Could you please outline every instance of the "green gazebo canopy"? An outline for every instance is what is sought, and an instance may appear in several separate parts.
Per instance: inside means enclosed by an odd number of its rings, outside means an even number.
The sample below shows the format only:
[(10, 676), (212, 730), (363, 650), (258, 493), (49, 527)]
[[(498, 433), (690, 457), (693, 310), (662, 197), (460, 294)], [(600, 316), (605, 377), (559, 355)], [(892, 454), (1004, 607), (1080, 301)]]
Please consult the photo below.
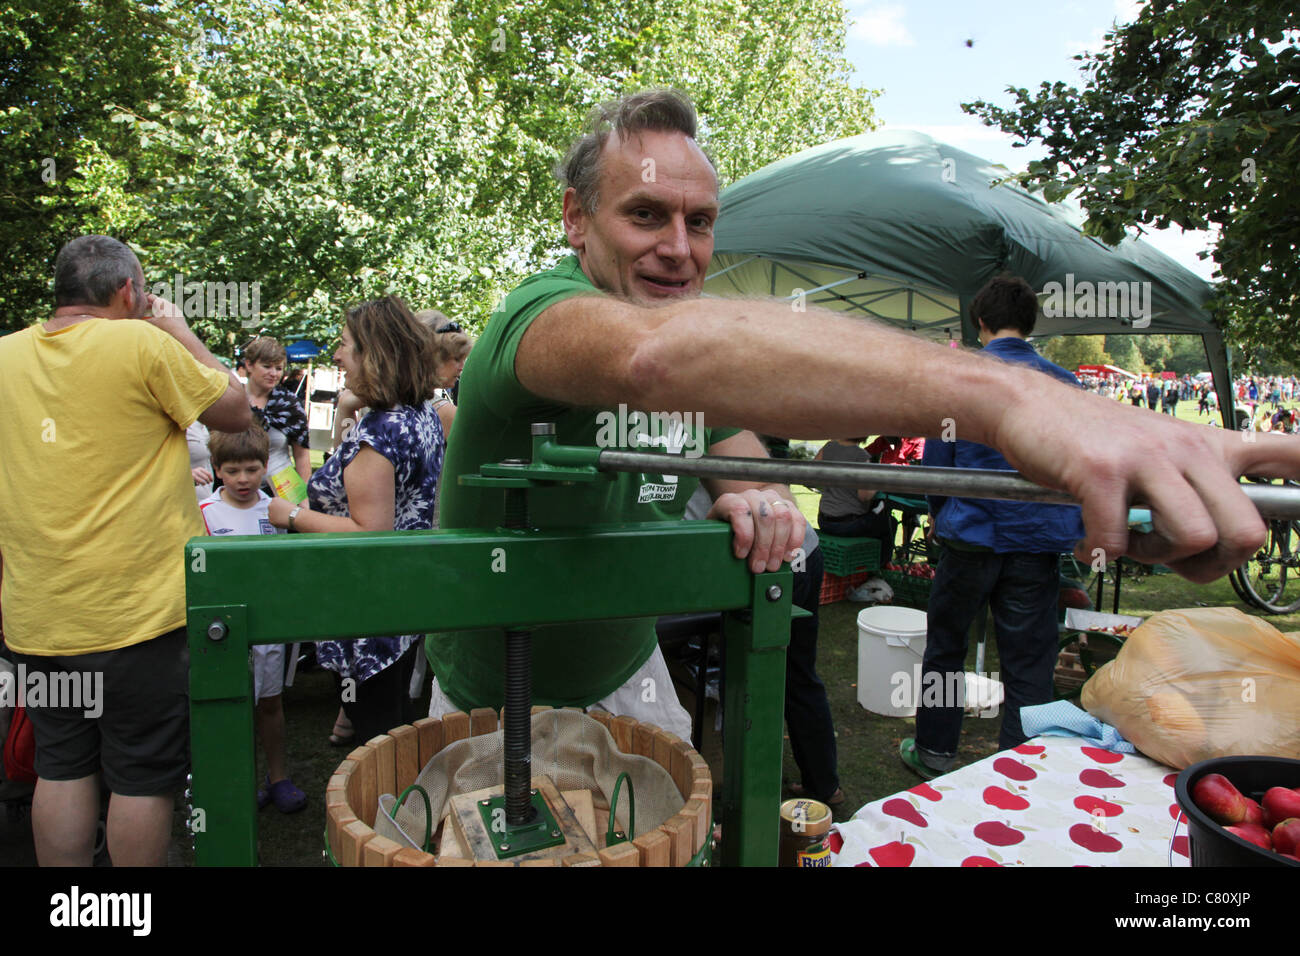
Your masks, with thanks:
[(709, 295), (770, 295), (868, 316), (936, 339), (978, 343), (968, 303), (988, 279), (1005, 270), (1023, 277), (1041, 294), (1036, 337), (1066, 334), (1196, 334), (1202, 336), (1225, 416), (1233, 406), (1222, 333), (1204, 305), (1213, 290), (1208, 283), (1142, 241), (1130, 238), (1114, 248), (1084, 234), (1073, 212), (1011, 183), (993, 184), (1008, 175), (1007, 169), (913, 131), (869, 133), (807, 149), (749, 175), (722, 191), (713, 262), (703, 290)]

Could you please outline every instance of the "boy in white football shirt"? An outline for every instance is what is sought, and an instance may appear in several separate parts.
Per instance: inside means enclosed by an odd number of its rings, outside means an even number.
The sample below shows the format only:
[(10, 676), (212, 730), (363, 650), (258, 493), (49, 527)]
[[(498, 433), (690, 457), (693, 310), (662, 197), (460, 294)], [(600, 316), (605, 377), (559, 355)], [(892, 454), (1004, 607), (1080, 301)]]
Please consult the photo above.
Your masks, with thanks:
[[(254, 535), (278, 533), (268, 519), (269, 496), (260, 489), (267, 470), (269, 443), (267, 433), (255, 424), (250, 430), (238, 433), (212, 432), (208, 443), (214, 475), (223, 483), (215, 492), (199, 504), (208, 535)], [(286, 771), (285, 723), (281, 697), (285, 667), (285, 647), (281, 645), (255, 645), (251, 649), (256, 706), (255, 721), (267, 761), (268, 777), (257, 796), (259, 809), (273, 802), (282, 813), (293, 813), (306, 807), (306, 794), (294, 785)]]

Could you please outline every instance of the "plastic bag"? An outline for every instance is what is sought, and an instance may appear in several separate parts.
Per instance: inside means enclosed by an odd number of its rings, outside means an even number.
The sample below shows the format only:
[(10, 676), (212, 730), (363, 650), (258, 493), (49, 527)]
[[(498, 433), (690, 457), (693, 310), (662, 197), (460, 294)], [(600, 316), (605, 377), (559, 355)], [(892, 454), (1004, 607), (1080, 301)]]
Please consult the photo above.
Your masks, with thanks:
[(1082, 688), (1082, 707), (1102, 721), (1112, 724), (1144, 754), (1177, 770), (1209, 758), (1234, 755), (1267, 755), (1300, 759), (1300, 634), (1283, 634), (1266, 621), (1231, 608), (1198, 608), (1160, 612), (1151, 617), (1129, 637), (1115, 659), (1103, 665)]

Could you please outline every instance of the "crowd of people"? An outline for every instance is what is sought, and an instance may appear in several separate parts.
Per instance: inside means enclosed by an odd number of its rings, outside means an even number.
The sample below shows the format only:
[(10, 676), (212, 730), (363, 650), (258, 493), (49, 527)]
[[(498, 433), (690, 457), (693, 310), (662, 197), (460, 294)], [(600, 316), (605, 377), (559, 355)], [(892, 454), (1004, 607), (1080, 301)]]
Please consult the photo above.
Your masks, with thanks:
[[(651, 415), (650, 432), (620, 438), (642, 448), (702, 448), (718, 456), (765, 457), (758, 436), (929, 435), (924, 454), (942, 452), (944, 422), (958, 422), (957, 456), (981, 447), (1042, 484), (1066, 490), (1082, 503), (1082, 523), (1049, 538), (1085, 556), (1096, 547), (1166, 564), (1195, 581), (1209, 581), (1237, 565), (1263, 539), (1264, 525), (1236, 481), (1246, 471), (1300, 476), (1300, 453), (1271, 438), (1248, 444), (1191, 424), (1141, 414), (1053, 378), (1004, 320), (1023, 281), (1001, 276), (975, 301), (994, 303), (978, 316), (999, 362), (814, 308), (803, 314), (778, 299), (735, 302), (701, 297), (719, 211), (717, 173), (698, 145), (694, 107), (678, 92), (650, 90), (601, 107), (558, 166), (569, 257), (522, 282), (500, 305), (472, 353), (462, 329), (439, 313), (415, 313), (394, 296), (360, 303), (344, 314), (334, 361), (348, 373), (337, 447), (313, 473), (301, 401), (282, 387), (284, 350), (263, 337), (244, 349), (245, 380), (238, 379), (199, 342), (176, 305), (147, 294), (141, 265), (128, 246), (100, 235), (72, 240), (55, 260), (54, 314), (44, 323), (0, 340), (0, 444), (0, 558), (8, 651), (32, 668), (109, 674), (102, 716), (91, 718), (70, 707), (34, 708), (36, 786), (32, 827), (41, 864), (89, 864), (102, 781), (110, 792), (107, 845), (117, 863), (163, 863), (174, 793), (185, 777), (188, 739), (183, 544), (202, 533), (303, 533), (496, 526), (498, 494), (453, 480), (489, 462), (529, 457), (531, 422), (551, 421), (562, 444), (596, 445), (603, 409), (690, 409), (694, 423)], [(536, 497), (529, 518), (536, 529), (682, 519), (698, 486), (704, 517), (730, 526), (735, 557), (755, 573), (777, 570), (815, 540), (786, 485), (642, 473)], [(334, 739), (366, 738), (410, 719), (410, 677), (422, 652), (432, 674), (430, 715), (503, 705), (502, 642), (437, 632), (320, 643), (317, 659), (357, 692), (342, 697)], [(535, 703), (605, 709), (689, 736), (691, 721), (673, 690), (651, 619), (536, 628), (531, 672)], [(816, 617), (792, 627), (785, 714), (802, 779), (788, 789), (842, 803), (826, 692), (816, 673)], [(291, 813), (311, 799), (291, 779), (283, 742), (282, 661), (255, 659), (258, 724), (269, 771), (257, 799)], [(828, 505), (824, 518), (888, 537), (865, 492)], [(1130, 537), (1120, 506), (1136, 496), (1170, 519), (1162, 535)], [(977, 522), (962, 518), (948, 540), (993, 583), (1013, 564), (958, 542)], [(950, 727), (927, 741), (903, 756), (941, 762), (950, 753)], [(810, 559), (795, 589), (815, 609), (821, 564)], [(885, 461), (922, 453), (898, 438), (867, 452)], [(276, 477), (306, 482), (306, 498), (286, 500)], [(759, 397), (772, 380), (784, 383), (781, 402)], [(464, 368), (454, 411), (443, 393)]]
[(1207, 380), (1198, 380), (1189, 375), (1164, 377), (1145, 374), (1132, 378), (1116, 374), (1110, 375), (1100, 375), (1089, 373), (1080, 373), (1077, 378), (1083, 387), (1094, 394), (1117, 401), (1127, 401), (1134, 406), (1174, 415), (1179, 402), (1196, 399), (1204, 403), (1207, 395), (1213, 396), (1213, 385)]
[(1234, 384), (1234, 390), (1239, 408), (1246, 408), (1249, 426), (1257, 431), (1276, 431), (1293, 435), (1300, 426), (1300, 411), (1287, 406), (1300, 399), (1300, 383), (1293, 375), (1282, 377), (1265, 377), (1245, 376), (1238, 378)]
[[(1196, 400), (1197, 416), (1215, 426), (1219, 424), (1219, 397), (1209, 374), (1175, 376), (1171, 373), (1130, 377), (1116, 373), (1104, 374), (1079, 372), (1078, 380), (1085, 389), (1102, 397), (1174, 415), (1180, 402)], [(1288, 406), (1300, 399), (1297, 376), (1247, 376), (1237, 377), (1232, 386), (1238, 412), (1238, 428), (1249, 427), (1257, 431), (1278, 431), (1294, 434), (1300, 424), (1300, 413)]]

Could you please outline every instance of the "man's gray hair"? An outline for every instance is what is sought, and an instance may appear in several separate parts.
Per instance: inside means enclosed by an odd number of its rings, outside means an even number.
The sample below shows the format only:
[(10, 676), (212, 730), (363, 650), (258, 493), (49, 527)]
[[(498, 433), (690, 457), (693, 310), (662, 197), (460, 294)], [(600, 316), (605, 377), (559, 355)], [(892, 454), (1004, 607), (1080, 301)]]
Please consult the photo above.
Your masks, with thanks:
[(130, 248), (118, 240), (103, 235), (89, 235), (76, 238), (65, 244), (56, 257), (54, 293), (56, 307), (77, 305), (106, 306), (125, 281), (135, 283), (139, 266), (137, 258)]
[(603, 103), (589, 114), (585, 133), (571, 145), (564, 158), (555, 168), (555, 175), (562, 185), (575, 189), (582, 209), (588, 214), (595, 213), (598, 201), (601, 152), (611, 132), (617, 132), (622, 140), (645, 130), (680, 132), (693, 140), (697, 138), (698, 123), (694, 106), (685, 94), (671, 89), (656, 89), (633, 94), (616, 101)]

